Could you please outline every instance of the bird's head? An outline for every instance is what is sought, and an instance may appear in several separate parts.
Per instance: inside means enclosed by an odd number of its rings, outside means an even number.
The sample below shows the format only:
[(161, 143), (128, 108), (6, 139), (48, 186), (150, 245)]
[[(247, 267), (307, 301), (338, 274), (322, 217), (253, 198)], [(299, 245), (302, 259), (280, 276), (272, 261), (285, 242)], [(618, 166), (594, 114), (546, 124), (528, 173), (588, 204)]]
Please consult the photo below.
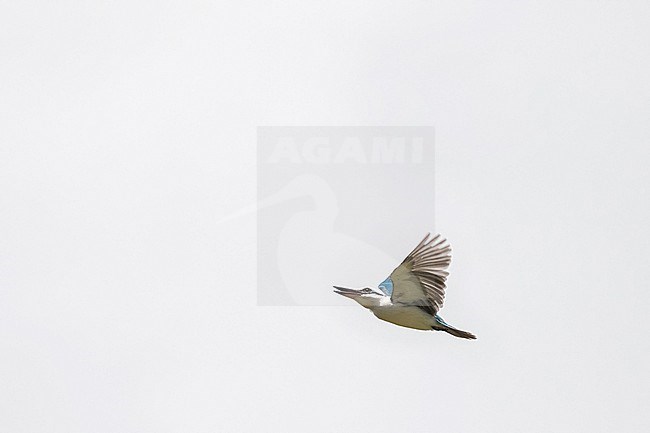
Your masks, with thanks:
[(369, 308), (379, 306), (381, 301), (386, 295), (374, 289), (368, 287), (355, 289), (334, 286), (334, 292), (354, 300), (364, 307)]

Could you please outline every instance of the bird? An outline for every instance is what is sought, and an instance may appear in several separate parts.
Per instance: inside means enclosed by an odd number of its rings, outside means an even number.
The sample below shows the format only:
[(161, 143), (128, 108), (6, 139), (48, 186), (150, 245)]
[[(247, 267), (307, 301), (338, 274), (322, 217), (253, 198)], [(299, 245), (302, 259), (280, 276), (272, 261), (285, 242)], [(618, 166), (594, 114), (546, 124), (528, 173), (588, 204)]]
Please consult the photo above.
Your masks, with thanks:
[(451, 261), (451, 247), (448, 241), (439, 234), (433, 235), (428, 232), (423, 239), (376, 289), (365, 287), (356, 289), (337, 286), (333, 286), (335, 293), (352, 299), (369, 310), (379, 319), (404, 327), (422, 330), (442, 331), (463, 339), (477, 339), (474, 334), (456, 328), (448, 324), (437, 313), (442, 308), (445, 295), (446, 281), (449, 274), (447, 270)]

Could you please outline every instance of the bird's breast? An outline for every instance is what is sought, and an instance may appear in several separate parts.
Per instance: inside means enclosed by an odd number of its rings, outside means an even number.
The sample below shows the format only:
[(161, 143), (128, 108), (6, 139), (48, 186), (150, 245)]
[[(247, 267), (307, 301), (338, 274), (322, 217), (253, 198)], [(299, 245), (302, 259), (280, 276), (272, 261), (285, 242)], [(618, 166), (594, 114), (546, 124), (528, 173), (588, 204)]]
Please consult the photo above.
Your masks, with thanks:
[(430, 330), (435, 323), (435, 319), (417, 306), (398, 306), (392, 305), (390, 306), (382, 306), (373, 308), (372, 310), (376, 317), (382, 320), (401, 326), (423, 330)]

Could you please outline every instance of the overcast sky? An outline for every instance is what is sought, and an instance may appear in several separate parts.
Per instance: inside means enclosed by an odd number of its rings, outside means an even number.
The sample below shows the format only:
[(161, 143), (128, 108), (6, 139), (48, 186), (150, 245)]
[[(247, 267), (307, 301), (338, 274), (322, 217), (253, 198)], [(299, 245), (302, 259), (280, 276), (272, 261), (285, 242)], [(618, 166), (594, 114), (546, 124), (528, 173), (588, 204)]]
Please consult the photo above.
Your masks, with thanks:
[[(15, 432), (495, 432), (640, 432), (649, 430), (650, 330), (650, 150), (650, 4), (645, 1), (593, 2), (347, 1), (342, 2), (192, 1), (5, 2), (0, 8), (0, 393), (0, 431)], [(261, 125), (426, 125), (435, 127), (435, 226), (422, 221), (415, 198), (389, 233), (377, 230), (375, 243), (398, 263), (427, 231), (440, 231), (450, 240), (454, 253), (443, 318), (478, 335), (478, 341), (458, 340), (446, 334), (405, 329), (378, 320), (354, 303), (325, 306), (258, 306), (256, 214), (219, 222), (225, 216), (256, 203), (256, 128)], [(358, 279), (377, 285), (392, 269), (378, 276), (374, 264), (359, 260)], [(369, 210), (368, 225), (382, 214)]]

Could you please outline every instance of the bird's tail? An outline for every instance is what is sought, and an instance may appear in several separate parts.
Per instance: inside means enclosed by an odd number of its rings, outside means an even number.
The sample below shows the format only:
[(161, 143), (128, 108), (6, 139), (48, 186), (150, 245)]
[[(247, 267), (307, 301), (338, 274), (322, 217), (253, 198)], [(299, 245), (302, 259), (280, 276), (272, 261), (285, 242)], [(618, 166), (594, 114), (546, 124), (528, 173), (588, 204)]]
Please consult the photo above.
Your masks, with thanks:
[(469, 332), (460, 330), (453, 328), (445, 328), (444, 331), (456, 337), (467, 339), (476, 339), (476, 336)]
[(476, 339), (476, 336), (469, 332), (460, 330), (453, 327), (447, 324), (440, 316), (436, 315), (435, 317), (436, 321), (440, 326), (433, 329), (444, 331), (454, 336), (459, 338), (470, 339)]

